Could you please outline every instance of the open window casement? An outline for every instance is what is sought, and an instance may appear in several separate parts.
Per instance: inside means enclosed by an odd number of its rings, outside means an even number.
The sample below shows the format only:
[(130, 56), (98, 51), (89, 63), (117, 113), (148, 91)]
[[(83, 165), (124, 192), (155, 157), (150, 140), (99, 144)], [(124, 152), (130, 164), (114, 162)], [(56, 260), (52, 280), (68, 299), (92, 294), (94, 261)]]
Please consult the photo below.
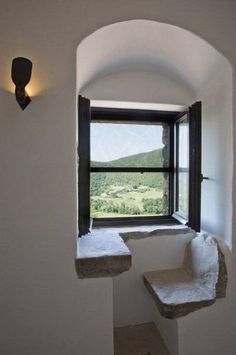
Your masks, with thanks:
[(81, 236), (88, 233), (90, 228), (90, 121), (91, 117), (90, 100), (79, 95), (78, 106), (78, 114), (79, 118), (78, 123), (78, 208), (79, 212), (78, 219), (78, 224), (79, 236)]
[(201, 225), (201, 183), (202, 179), (201, 166), (201, 102), (196, 102), (185, 112), (180, 114), (175, 124), (175, 211), (173, 216), (183, 223), (187, 224), (191, 228), (196, 231), (200, 231)]

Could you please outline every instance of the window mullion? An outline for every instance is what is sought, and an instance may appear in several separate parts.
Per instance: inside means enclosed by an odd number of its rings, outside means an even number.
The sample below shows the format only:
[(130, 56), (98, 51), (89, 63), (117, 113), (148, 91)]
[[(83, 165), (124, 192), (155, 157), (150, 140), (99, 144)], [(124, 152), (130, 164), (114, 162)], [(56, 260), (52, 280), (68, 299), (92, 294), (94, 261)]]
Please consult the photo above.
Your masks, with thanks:
[(162, 173), (164, 172), (169, 173), (174, 171), (174, 168), (172, 167), (153, 167), (149, 168), (143, 167), (91, 167), (90, 170), (92, 172), (97, 172), (95, 173), (104, 172), (110, 173), (115, 172), (119, 173), (126, 172), (131, 172), (149, 173), (157, 172), (158, 173)]

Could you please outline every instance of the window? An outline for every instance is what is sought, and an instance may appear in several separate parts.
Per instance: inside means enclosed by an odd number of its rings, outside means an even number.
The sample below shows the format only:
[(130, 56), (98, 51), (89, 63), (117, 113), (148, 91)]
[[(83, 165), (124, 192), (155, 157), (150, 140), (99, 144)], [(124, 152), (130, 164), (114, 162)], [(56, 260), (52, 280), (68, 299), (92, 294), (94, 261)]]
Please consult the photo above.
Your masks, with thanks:
[(170, 214), (168, 181), (170, 172), (169, 145), (169, 125), (165, 123), (148, 123), (148, 115), (145, 123), (121, 122), (111, 123), (109, 122), (92, 120), (91, 127), (91, 170), (90, 179), (91, 183), (90, 188), (90, 214), (92, 218), (120, 218), (146, 216), (161, 216)]
[[(179, 220), (190, 225), (190, 213), (196, 213), (197, 205), (193, 208), (190, 196), (197, 198), (200, 190), (195, 194), (196, 183), (201, 177), (195, 177), (196, 171), (195, 165), (201, 154), (196, 157), (195, 145), (198, 138), (195, 133), (196, 125), (192, 122), (200, 117), (200, 111), (196, 112), (193, 105), (189, 112), (183, 113), (168, 111), (159, 111), (116, 109), (90, 107), (89, 100), (79, 96), (79, 227), (80, 235), (88, 233), (91, 218), (95, 224), (106, 225), (112, 223), (152, 223)], [(195, 229), (199, 229), (196, 218), (192, 219)], [(195, 135), (194, 139), (190, 140), (190, 134)], [(200, 102), (194, 105), (199, 106)]]

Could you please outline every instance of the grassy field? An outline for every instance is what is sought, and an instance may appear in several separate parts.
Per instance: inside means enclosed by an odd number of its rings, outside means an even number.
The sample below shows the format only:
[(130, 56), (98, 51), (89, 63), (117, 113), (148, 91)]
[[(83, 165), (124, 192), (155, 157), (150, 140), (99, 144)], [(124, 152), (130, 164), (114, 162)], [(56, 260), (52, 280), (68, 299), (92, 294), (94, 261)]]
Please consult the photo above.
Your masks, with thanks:
[[(99, 196), (95, 196), (91, 197), (91, 215), (93, 218), (116, 217), (125, 217), (137, 215), (142, 216), (153, 215), (153, 212), (144, 211), (144, 200), (151, 200), (162, 199), (163, 192), (155, 188), (151, 188), (146, 186), (142, 186), (136, 191), (132, 190), (130, 191), (126, 191), (130, 188), (127, 186), (123, 188), (123, 191), (119, 191), (119, 187), (112, 185), (107, 193), (103, 193)], [(105, 206), (109, 205), (110, 206), (126, 206), (127, 212), (125, 213), (120, 213), (118, 209), (114, 207), (115, 211), (108, 212), (107, 210), (103, 210), (102, 204), (98, 211), (94, 206), (98, 200)], [(140, 213), (135, 213), (136, 209), (139, 209)], [(129, 209), (135, 212), (129, 213)], [(156, 212), (155, 215), (159, 215)]]
[[(143, 172), (145, 173), (135, 172), (121, 172), (117, 173), (105, 172), (95, 172), (91, 173), (90, 188), (91, 204), (91, 217), (95, 218), (116, 217), (162, 215), (167, 213), (168, 208), (167, 203), (167, 199), (162, 197), (168, 183), (168, 177), (165, 173)], [(152, 167), (157, 166), (161, 167), (165, 165), (165, 150), (161, 149), (157, 149), (146, 153), (142, 153), (121, 158), (120, 159), (107, 162), (91, 162), (91, 166), (104, 167)]]

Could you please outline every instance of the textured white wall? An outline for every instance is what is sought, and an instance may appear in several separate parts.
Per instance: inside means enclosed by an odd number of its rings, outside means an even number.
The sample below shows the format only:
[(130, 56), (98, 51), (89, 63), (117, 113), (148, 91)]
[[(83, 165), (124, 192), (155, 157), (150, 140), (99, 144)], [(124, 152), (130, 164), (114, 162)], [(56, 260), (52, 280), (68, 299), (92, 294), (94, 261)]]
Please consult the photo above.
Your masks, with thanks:
[(77, 81), (79, 90), (90, 82), (102, 76), (108, 75), (116, 70), (131, 68), (157, 70), (161, 73), (177, 78), (181, 78), (183, 82), (191, 88), (198, 86), (203, 82), (217, 63), (219, 56), (217, 51), (205, 41), (201, 38), (190, 32), (169, 24), (138, 19), (140, 20), (129, 21), (117, 23), (102, 28), (92, 34), (82, 41), (78, 48), (77, 55), (78, 70), (77, 71)]
[(170, 76), (161, 74), (158, 71), (130, 70), (112, 73), (94, 81), (87, 85), (81, 90), (81, 94), (92, 99), (102, 100), (103, 99), (109, 100), (139, 102), (162, 103), (166, 103), (184, 105), (187, 103), (191, 103), (196, 99), (196, 94), (193, 89), (183, 80), (175, 78), (171, 78)]
[(232, 91), (232, 71), (229, 66), (219, 65), (215, 73), (198, 91), (198, 96), (202, 103), (202, 138), (203, 142), (202, 147), (202, 167), (203, 175), (209, 177), (209, 180), (204, 180), (202, 184), (202, 207), (201, 216), (203, 229), (224, 239), (229, 246), (232, 247), (232, 204), (233, 150)]
[[(0, 323), (1, 335), (0, 352), (5, 355), (23, 354), (28, 355), (58, 355), (62, 354), (105, 355), (112, 355), (112, 292), (110, 280), (99, 280), (77, 281), (74, 268), (76, 225), (76, 49), (81, 40), (97, 29), (112, 23), (132, 19), (145, 18), (168, 23), (187, 29), (206, 39), (219, 50), (236, 66), (236, 51), (234, 43), (235, 23), (235, 2), (230, 0), (223, 1), (197, 0), (187, 1), (157, 0), (148, 2), (128, 0), (101, 0), (98, 5), (96, 0), (46, 1), (11, 0), (1, 2), (0, 23), (0, 40), (1, 44), (0, 65), (0, 160), (1, 164), (0, 179), (0, 245), (1, 249), (0, 268), (1, 290), (0, 294), (1, 312)], [(21, 112), (12, 95), (5, 92), (10, 85), (10, 69), (12, 57), (20, 55), (26, 56), (33, 60), (34, 65), (32, 82), (30, 92), (41, 95), (34, 98), (25, 112)], [(233, 221), (236, 214), (233, 209)]]
[(176, 268), (182, 264), (185, 247), (188, 241), (192, 239), (193, 233), (189, 233), (176, 236), (172, 235), (166, 235), (141, 239), (139, 240), (129, 240), (127, 244), (132, 254), (132, 267), (128, 272), (124, 273), (113, 279), (114, 297), (114, 324), (117, 326), (122, 326), (130, 324), (136, 324), (154, 321), (156, 318), (157, 309), (152, 300), (151, 296), (144, 285), (142, 276), (145, 271)]
[(219, 240), (224, 253), (227, 266), (228, 282), (226, 294), (226, 298), (216, 300), (215, 304), (209, 307), (205, 307), (198, 311), (192, 313), (187, 316), (177, 319), (178, 327), (178, 341), (179, 355), (196, 355), (200, 354), (205, 355), (211, 354), (218, 355), (224, 354), (231, 355), (235, 355), (236, 342), (234, 322), (234, 316), (236, 311), (235, 298), (235, 292), (234, 277), (235, 269), (230, 250), (226, 245)]

